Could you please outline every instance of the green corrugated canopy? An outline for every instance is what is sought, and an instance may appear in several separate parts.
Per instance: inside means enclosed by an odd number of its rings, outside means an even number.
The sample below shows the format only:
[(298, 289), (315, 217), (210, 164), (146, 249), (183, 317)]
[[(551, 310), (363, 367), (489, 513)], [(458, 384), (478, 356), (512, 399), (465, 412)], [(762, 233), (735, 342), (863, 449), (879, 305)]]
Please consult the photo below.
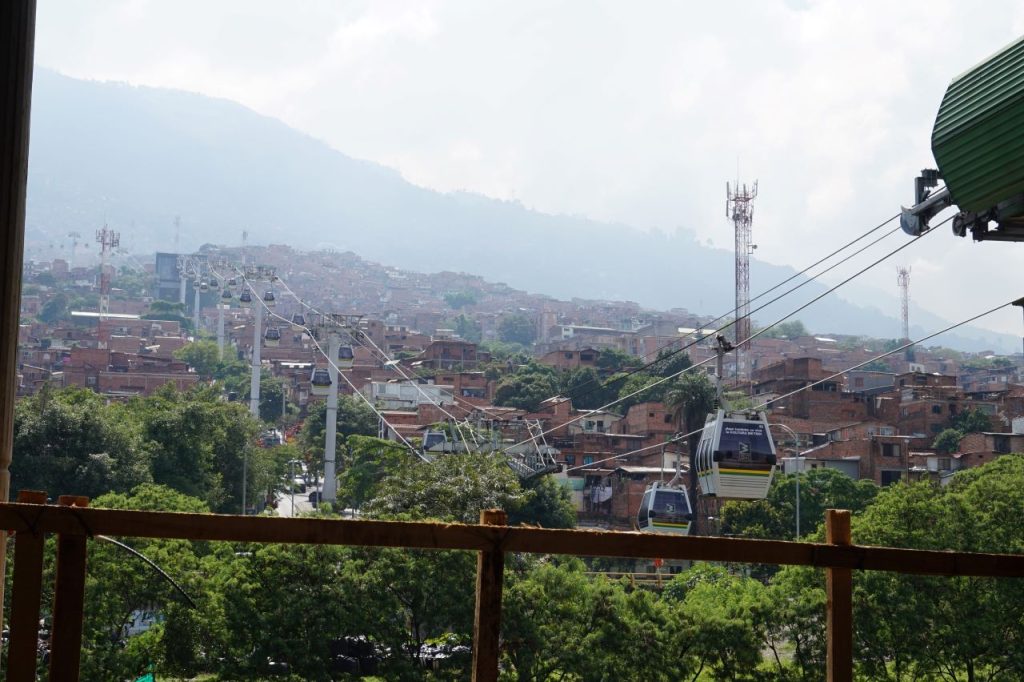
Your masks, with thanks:
[(939, 169), (954, 202), (961, 210), (982, 213), (1009, 198), (1024, 192), (1024, 36), (988, 59), (953, 80), (944, 96), (937, 115), (932, 137), (932, 150)]

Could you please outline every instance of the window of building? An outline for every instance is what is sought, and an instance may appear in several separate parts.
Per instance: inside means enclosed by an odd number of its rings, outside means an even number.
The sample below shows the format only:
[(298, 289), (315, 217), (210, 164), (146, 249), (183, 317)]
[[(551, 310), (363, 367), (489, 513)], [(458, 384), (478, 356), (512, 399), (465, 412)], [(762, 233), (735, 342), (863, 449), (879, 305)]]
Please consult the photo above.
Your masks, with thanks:
[(1010, 439), (1005, 436), (996, 436), (994, 439), (994, 451), (1000, 454), (1008, 454), (1010, 451)]
[(900, 481), (902, 477), (902, 471), (898, 470), (883, 470), (881, 473), (881, 485), (886, 486), (891, 485)]
[(937, 404), (931, 406), (931, 412), (934, 414), (941, 414), (942, 412), (942, 406)]
[(901, 453), (900, 452), (900, 444), (896, 443), (882, 443), (882, 455), (888, 457), (899, 457)]
[(588, 362), (593, 360), (593, 355), (589, 353), (584, 353), (580, 355), (581, 362), (582, 361)]
[(664, 423), (668, 424), (672, 423), (672, 415), (668, 414), (667, 413), (664, 417)]
[(563, 457), (565, 462), (569, 466), (575, 465), (576, 461), (575, 455), (568, 454)]
[(584, 455), (583, 460), (583, 464), (586, 465), (593, 464), (595, 458), (591, 455)]
[(938, 468), (943, 471), (947, 471), (951, 470), (951, 457), (942, 457), (938, 459)]
[(572, 352), (564, 352), (564, 354), (563, 354), (565, 359), (572, 359)]

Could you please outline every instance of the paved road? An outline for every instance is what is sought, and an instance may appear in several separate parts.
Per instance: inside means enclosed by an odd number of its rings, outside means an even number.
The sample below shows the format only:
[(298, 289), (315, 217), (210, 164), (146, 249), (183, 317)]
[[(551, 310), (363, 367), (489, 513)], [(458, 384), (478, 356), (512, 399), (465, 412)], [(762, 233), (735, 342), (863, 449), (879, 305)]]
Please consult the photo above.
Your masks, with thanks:
[(283, 517), (289, 517), (299, 515), (313, 511), (313, 507), (309, 501), (309, 493), (319, 489), (309, 485), (304, 493), (295, 492), (294, 497), (294, 510), (292, 507), (292, 502), (293, 496), (289, 493), (277, 492), (277, 515)]

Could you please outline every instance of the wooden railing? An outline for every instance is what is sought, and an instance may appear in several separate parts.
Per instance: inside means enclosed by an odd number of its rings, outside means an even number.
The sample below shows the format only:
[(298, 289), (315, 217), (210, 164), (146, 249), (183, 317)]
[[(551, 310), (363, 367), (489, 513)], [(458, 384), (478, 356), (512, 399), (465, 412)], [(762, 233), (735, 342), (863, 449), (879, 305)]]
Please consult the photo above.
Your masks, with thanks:
[(62, 497), (57, 505), (47, 505), (42, 493), (22, 492), (17, 503), (0, 504), (0, 528), (15, 533), (15, 552), (7, 680), (14, 682), (35, 681), (45, 535), (57, 534), (57, 564), (49, 674), (51, 680), (78, 680), (88, 539), (95, 535), (261, 543), (297, 543), (478, 551), (473, 652), (473, 679), (480, 682), (497, 680), (504, 562), (507, 552), (738, 562), (812, 566), (826, 569), (827, 603), (827, 679), (836, 682), (853, 680), (852, 570), (875, 570), (950, 576), (1024, 577), (1024, 556), (916, 550), (851, 545), (849, 511), (828, 510), (826, 518), (827, 544), (711, 537), (685, 537), (600, 531), (560, 530), (508, 526), (504, 511), (482, 511), (479, 525), (307, 518), (283, 518), (93, 509), (85, 498)]

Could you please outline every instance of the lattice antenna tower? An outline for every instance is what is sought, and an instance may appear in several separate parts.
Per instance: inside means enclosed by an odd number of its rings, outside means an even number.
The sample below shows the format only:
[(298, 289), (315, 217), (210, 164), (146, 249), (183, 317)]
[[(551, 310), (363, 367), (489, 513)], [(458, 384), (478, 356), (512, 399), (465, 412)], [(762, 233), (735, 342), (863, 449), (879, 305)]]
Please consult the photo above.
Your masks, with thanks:
[(753, 211), (753, 202), (758, 192), (758, 184), (756, 180), (750, 187), (745, 183), (741, 185), (738, 180), (732, 186), (727, 182), (727, 194), (726, 215), (734, 223), (735, 237), (735, 306), (736, 323), (734, 327), (737, 352), (737, 376), (739, 373), (740, 351), (747, 349), (748, 344), (740, 344), (751, 335), (749, 283), (749, 256), (756, 247), (751, 243)]
[(110, 275), (108, 269), (109, 257), (112, 249), (119, 247), (120, 239), (120, 233), (105, 226), (101, 229), (96, 231), (95, 239), (101, 246), (100, 287), (100, 307), (99, 311), (101, 318), (109, 312)]
[(901, 340), (905, 342), (910, 339), (909, 328), (909, 287), (911, 270), (910, 267), (899, 266), (897, 268), (898, 278), (897, 278), (899, 290), (901, 310)]

